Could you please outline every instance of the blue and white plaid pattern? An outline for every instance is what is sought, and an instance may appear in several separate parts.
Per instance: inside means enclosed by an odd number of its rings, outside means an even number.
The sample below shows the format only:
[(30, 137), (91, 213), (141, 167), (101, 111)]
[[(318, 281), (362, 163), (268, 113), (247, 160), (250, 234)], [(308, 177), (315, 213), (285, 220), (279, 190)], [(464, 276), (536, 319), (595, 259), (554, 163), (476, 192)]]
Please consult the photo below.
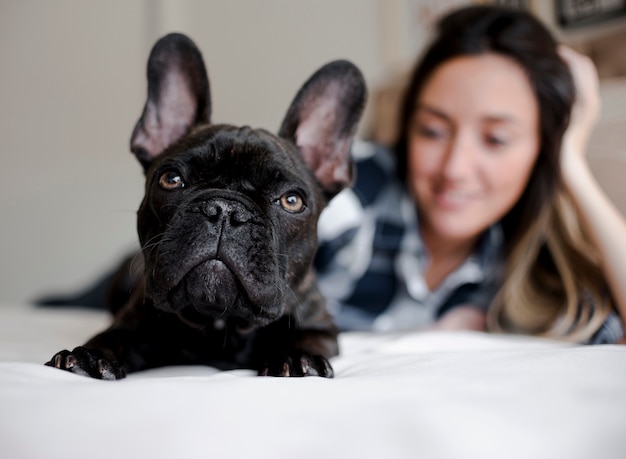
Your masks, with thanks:
[[(429, 257), (419, 236), (415, 205), (395, 178), (395, 159), (389, 150), (371, 143), (355, 142), (353, 151), (356, 162), (357, 181), (354, 187), (339, 194), (322, 213), (318, 228), (320, 245), (315, 262), (321, 290), (328, 300), (329, 308), (341, 330), (386, 330), (409, 329), (429, 324), (454, 307), (462, 305), (472, 305), (486, 310), (491, 302), (501, 281), (502, 263), (502, 234), (499, 226), (493, 226), (486, 233), (474, 254), (444, 280), (434, 291), (430, 291), (422, 276)], [(615, 342), (623, 335), (620, 318), (614, 313), (590, 341), (596, 343)]]
[(589, 341), (588, 344), (611, 344), (621, 340), (624, 336), (624, 329), (622, 321), (616, 312), (612, 311), (609, 315), (601, 327), (593, 336)]

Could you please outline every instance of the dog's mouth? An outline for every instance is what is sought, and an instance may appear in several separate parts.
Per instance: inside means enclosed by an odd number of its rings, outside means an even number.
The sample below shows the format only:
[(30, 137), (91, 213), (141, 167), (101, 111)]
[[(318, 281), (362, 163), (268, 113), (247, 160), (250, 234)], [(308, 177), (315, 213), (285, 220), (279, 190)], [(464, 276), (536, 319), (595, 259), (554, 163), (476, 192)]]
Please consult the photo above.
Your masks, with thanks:
[(172, 305), (192, 305), (199, 313), (215, 317), (226, 313), (228, 309), (234, 305), (242, 294), (243, 288), (235, 273), (226, 263), (216, 258), (209, 258), (199, 262), (183, 273), (180, 279), (167, 295), (168, 302)]
[[(224, 319), (235, 317), (253, 325), (264, 325), (276, 319), (281, 312), (278, 291), (273, 294), (259, 297), (258, 292), (250, 292), (255, 286), (246, 284), (240, 280), (235, 270), (230, 267), (227, 262), (217, 258), (207, 258), (195, 264), (183, 274), (176, 284), (165, 295), (165, 309), (175, 312), (184, 322), (200, 326), (219, 319)], [(257, 286), (257, 290), (261, 290), (262, 286)], [(162, 303), (157, 299), (156, 303)]]

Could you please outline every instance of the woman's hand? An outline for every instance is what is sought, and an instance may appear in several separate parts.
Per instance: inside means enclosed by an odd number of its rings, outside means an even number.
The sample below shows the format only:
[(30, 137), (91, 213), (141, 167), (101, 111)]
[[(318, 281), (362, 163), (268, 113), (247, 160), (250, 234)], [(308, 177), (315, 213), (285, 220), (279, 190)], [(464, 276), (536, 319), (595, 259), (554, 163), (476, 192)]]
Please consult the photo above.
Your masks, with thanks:
[(591, 59), (562, 44), (559, 48), (559, 54), (568, 66), (572, 75), (575, 87), (575, 101), (572, 111), (569, 125), (563, 139), (561, 160), (566, 169), (569, 162), (582, 159), (585, 155), (589, 138), (596, 124), (599, 117), (601, 102), (599, 92), (599, 83), (596, 69)]
[(463, 330), (486, 331), (486, 315), (484, 311), (477, 307), (469, 305), (464, 305), (455, 307), (444, 315), (429, 328), (431, 330), (446, 331)]

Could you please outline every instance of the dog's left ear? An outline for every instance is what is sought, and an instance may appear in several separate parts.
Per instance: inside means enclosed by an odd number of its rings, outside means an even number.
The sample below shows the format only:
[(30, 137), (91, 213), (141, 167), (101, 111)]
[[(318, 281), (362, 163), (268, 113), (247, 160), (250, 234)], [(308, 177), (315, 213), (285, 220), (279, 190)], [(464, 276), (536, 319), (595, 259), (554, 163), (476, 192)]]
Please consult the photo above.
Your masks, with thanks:
[(307, 165), (313, 173), (329, 198), (335, 195), (345, 187), (351, 185), (353, 180), (353, 165), (350, 153), (352, 141), (365, 104), (367, 90), (363, 76), (356, 66), (346, 60), (340, 60), (329, 63), (318, 70), (301, 88), (292, 102), (279, 131), (279, 136), (293, 141), (299, 149)]
[(143, 112), (135, 127), (131, 137), (131, 149), (146, 171), (152, 161), (168, 147), (190, 131), (194, 125), (210, 122), (211, 105), (209, 81), (201, 53), (190, 38), (182, 34), (174, 33), (165, 36), (156, 42), (152, 49), (147, 65), (148, 96)]

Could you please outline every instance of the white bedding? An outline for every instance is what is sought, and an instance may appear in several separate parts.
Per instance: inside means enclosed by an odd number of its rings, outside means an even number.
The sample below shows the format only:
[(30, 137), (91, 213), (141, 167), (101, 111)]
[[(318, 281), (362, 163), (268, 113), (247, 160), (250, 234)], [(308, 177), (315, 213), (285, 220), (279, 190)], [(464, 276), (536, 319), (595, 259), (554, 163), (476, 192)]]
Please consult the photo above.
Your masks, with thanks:
[(470, 332), (378, 334), (349, 333), (341, 336), (342, 355), (332, 361), (337, 376), (332, 381), (319, 378), (261, 378), (242, 370), (223, 372), (204, 367), (172, 367), (133, 374), (123, 381), (97, 381), (41, 365), (58, 350), (78, 345), (109, 322), (106, 314), (73, 310), (40, 310), (27, 306), (0, 306), (0, 458), (382, 458), (604, 458), (626, 458), (626, 347), (613, 345), (582, 347), (536, 339), (496, 336)]

